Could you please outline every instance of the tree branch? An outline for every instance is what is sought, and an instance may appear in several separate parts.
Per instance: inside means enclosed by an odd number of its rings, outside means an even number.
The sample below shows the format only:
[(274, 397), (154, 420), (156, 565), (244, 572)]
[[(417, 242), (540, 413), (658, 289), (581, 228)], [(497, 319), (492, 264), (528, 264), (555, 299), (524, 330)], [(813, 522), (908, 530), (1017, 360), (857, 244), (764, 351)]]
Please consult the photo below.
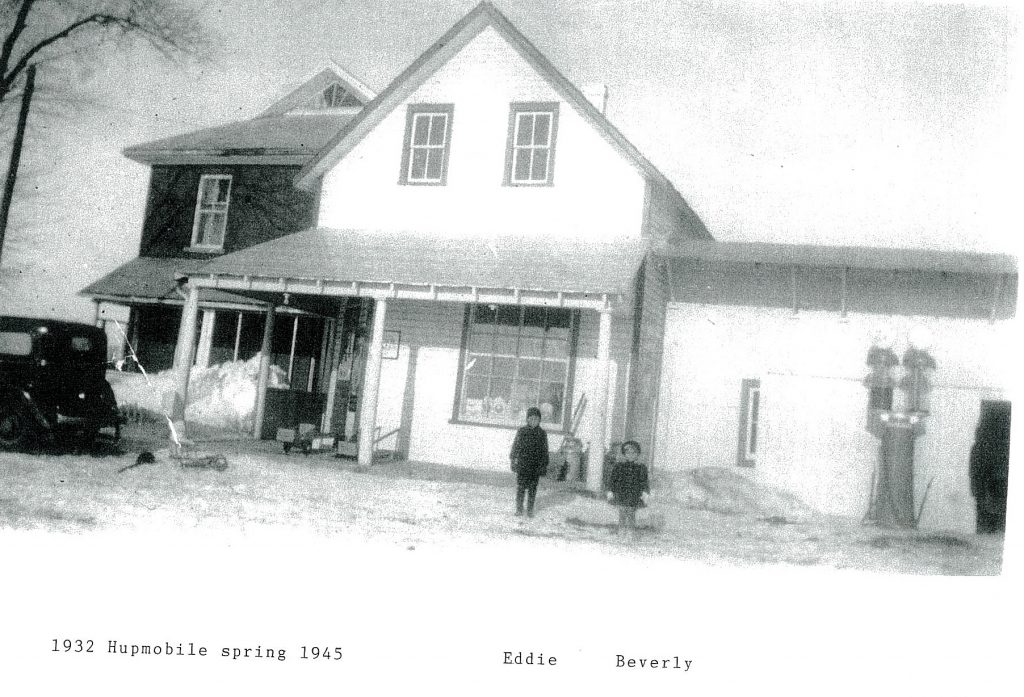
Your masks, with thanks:
[(70, 40), (94, 26), (101, 34), (100, 42), (105, 31), (117, 31), (126, 36), (136, 36), (143, 39), (166, 58), (173, 59), (175, 54), (196, 51), (206, 46), (206, 37), (191, 16), (171, 3), (155, 5), (147, 0), (134, 0), (118, 9), (93, 12), (72, 21), (34, 42), (11, 67), (16, 44), (24, 35), (31, 9), (37, 5), (37, 0), (21, 0), (17, 16), (0, 54), (0, 102), (8, 95), (18, 77), (41, 52), (54, 45)]
[(8, 76), (8, 68), (17, 41), (27, 26), (27, 17), (34, 4), (35, 0), (23, 0), (11, 29), (3, 44), (2, 52), (0, 52), (0, 78), (3, 82), (0, 88), (0, 102), (9, 90), (9, 84), (17, 77), (17, 73), (12, 74), (9, 81)]

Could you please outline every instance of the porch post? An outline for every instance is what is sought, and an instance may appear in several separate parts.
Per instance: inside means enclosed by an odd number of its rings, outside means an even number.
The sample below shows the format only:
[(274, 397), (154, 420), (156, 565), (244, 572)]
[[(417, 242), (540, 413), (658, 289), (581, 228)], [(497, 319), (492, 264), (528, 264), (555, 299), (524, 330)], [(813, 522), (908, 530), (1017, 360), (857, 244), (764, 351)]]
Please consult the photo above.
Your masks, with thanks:
[(263, 424), (265, 413), (266, 394), (269, 381), (270, 368), (272, 363), (272, 344), (275, 316), (275, 306), (273, 302), (268, 302), (265, 317), (264, 329), (260, 356), (253, 435), (256, 440), (261, 440), (263, 433)]
[(196, 366), (203, 368), (209, 367), (213, 337), (214, 325), (216, 314), (215, 310), (202, 310), (202, 319), (198, 345), (195, 362)]
[(372, 465), (381, 367), (381, 357), (387, 302), (384, 298), (375, 300), (372, 336), (366, 363), (362, 397), (359, 408), (359, 430), (358, 463), (360, 469)]
[(607, 444), (607, 408), (609, 393), (611, 326), (611, 311), (607, 308), (600, 311), (598, 343), (598, 365), (593, 418), (595, 426), (587, 470), (587, 488), (594, 492), (600, 492), (602, 487), (604, 458)]
[(175, 365), (176, 375), (174, 398), (171, 410), (171, 418), (179, 430), (184, 426), (185, 412), (190, 375), (195, 353), (196, 335), (196, 325), (199, 303), (199, 289), (190, 284), (183, 308), (175, 355), (178, 360)]

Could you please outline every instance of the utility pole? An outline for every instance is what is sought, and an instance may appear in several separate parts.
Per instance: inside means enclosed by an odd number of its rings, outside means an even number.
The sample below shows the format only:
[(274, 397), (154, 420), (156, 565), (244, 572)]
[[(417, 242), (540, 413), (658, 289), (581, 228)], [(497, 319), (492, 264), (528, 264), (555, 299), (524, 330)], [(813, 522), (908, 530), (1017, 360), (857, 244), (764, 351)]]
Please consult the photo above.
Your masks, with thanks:
[(26, 83), (23, 91), (20, 111), (4, 188), (2, 202), (0, 202), (0, 262), (2, 262), (3, 245), (15, 186), (28, 115), (35, 83), (36, 65), (32, 64), (26, 68)]

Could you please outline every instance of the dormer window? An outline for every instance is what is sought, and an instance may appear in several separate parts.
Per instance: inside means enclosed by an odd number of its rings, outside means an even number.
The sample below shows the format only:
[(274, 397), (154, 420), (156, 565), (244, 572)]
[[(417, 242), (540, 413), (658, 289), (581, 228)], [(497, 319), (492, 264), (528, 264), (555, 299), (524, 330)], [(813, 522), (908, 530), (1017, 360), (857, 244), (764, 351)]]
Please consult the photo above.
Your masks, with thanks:
[(513, 103), (510, 110), (509, 129), (504, 184), (514, 186), (551, 185), (553, 181), (554, 156), (558, 117), (558, 103)]
[(192, 239), (192, 248), (209, 251), (218, 251), (223, 249), (232, 179), (231, 175), (202, 175), (199, 184)]
[(425, 185), (445, 185), (451, 137), (451, 127), (453, 112), (453, 104), (416, 104), (408, 107), (400, 180), (400, 184)]
[(336, 82), (331, 82), (320, 94), (318, 107), (325, 109), (351, 107), (361, 107), (361, 102), (340, 84)]

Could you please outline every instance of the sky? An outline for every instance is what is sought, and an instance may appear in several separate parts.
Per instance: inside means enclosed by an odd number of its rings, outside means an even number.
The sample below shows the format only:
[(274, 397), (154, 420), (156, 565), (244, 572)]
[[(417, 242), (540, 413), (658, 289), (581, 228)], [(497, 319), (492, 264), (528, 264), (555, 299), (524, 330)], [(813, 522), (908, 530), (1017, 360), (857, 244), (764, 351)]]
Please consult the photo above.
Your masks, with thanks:
[[(997, 5), (649, 1), (595, 0), (498, 0), (497, 7), (576, 85), (603, 83), (609, 87), (608, 117), (676, 186), (718, 240), (909, 247), (1016, 253), (1016, 240), (1008, 226), (1017, 192), (1009, 176), (1009, 153), (1019, 147), (1007, 128), (1017, 107), (1019, 14)], [(91, 319), (92, 305), (74, 293), (137, 254), (149, 169), (120, 155), (128, 145), (252, 116), (332, 58), (378, 91), (477, 3), (472, 0), (304, 0), (290, 3), (241, 0), (204, 4), (203, 15), (218, 35), (216, 56), (205, 64), (171, 65), (140, 48), (105, 52), (99, 60), (71, 59), (44, 65), (0, 280), (0, 304), (20, 313)]]

